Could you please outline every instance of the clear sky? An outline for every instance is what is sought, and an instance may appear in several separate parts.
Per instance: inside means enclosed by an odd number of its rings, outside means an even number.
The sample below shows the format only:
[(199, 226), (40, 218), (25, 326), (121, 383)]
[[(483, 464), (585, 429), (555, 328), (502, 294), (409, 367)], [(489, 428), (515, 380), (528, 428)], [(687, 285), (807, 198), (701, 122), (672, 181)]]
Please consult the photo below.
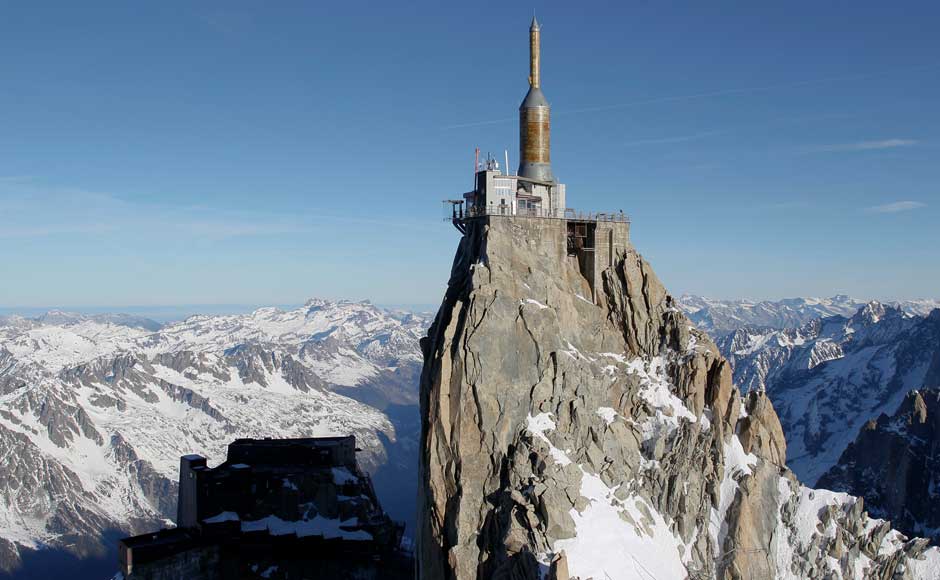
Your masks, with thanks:
[(553, 107), (552, 163), (573, 208), (626, 211), (633, 217), (633, 240), (673, 293), (760, 298), (847, 293), (860, 298), (940, 297), (940, 2), (691, 2), (558, 3), (452, 2), (0, 2), (0, 307), (36, 306), (297, 303), (311, 296), (373, 300), (380, 303), (437, 303), (442, 294), (459, 234), (443, 221), (440, 201), (470, 189), (473, 147), (517, 159), (517, 108), (527, 89), (527, 31), (534, 7), (543, 26), (542, 86)]

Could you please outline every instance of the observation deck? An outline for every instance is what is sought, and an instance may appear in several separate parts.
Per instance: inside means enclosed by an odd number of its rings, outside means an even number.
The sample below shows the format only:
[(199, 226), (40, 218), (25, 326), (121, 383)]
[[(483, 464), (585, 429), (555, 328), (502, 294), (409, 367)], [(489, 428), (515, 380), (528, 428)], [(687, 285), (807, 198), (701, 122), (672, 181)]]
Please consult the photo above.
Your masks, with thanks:
[(507, 206), (496, 205), (464, 207), (463, 200), (444, 200), (444, 207), (448, 214), (443, 217), (443, 221), (450, 221), (461, 234), (466, 233), (466, 222), (473, 219), (489, 217), (513, 217), (530, 218), (588, 223), (611, 223), (630, 224), (630, 217), (622, 211), (612, 212), (586, 212), (570, 208), (563, 209), (525, 208), (516, 208), (513, 214)]

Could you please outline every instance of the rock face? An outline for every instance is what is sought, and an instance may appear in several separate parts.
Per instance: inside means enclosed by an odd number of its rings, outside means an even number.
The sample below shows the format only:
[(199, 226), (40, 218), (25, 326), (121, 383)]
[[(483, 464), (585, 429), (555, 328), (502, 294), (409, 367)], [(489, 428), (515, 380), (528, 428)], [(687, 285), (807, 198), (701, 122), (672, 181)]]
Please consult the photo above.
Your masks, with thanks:
[(908, 540), (883, 522), (869, 519), (859, 498), (803, 487), (783, 464), (787, 446), (771, 402), (757, 391), (743, 400), (732, 382), (731, 368), (705, 334), (697, 330), (681, 312), (649, 266), (628, 242), (616, 246), (601, 269), (594, 299), (576, 258), (567, 256), (565, 221), (495, 217), (472, 222), (458, 249), (445, 299), (422, 347), (425, 359), (421, 382), (422, 427), (417, 554), (419, 577), (427, 579), (513, 578), (786, 578), (931, 578), (940, 572), (940, 554), (923, 540)]
[(937, 459), (940, 448), (940, 389), (933, 388), (909, 393), (900, 407), (891, 417), (883, 413), (877, 420), (871, 420), (863, 427), (856, 440), (846, 448), (837, 465), (820, 478), (819, 485), (864, 497), (869, 511), (878, 517), (888, 519), (904, 533), (922, 535), (940, 542), (940, 463)]

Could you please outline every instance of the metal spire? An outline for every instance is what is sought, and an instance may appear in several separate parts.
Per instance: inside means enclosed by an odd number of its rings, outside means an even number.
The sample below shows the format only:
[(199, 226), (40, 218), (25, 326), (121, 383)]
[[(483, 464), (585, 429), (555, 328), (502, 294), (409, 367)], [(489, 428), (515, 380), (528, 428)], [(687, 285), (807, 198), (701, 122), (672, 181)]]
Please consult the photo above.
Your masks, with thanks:
[(534, 14), (530, 30), (530, 59), (529, 90), (519, 109), (520, 115), (520, 164), (517, 175), (543, 181), (554, 181), (550, 165), (550, 106), (540, 88), (540, 25)]
[(531, 87), (536, 88), (540, 88), (540, 26), (534, 15), (530, 30), (530, 69), (529, 82)]

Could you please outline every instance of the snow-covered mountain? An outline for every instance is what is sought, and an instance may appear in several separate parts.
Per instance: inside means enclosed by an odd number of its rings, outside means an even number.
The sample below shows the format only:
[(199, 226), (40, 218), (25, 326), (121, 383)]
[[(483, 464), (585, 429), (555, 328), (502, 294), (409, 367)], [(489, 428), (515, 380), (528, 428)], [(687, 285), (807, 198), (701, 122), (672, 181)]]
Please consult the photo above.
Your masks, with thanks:
[(788, 465), (805, 481), (811, 484), (832, 467), (866, 422), (883, 414), (893, 414), (910, 391), (940, 385), (940, 309), (926, 316), (910, 315), (900, 308), (870, 302), (849, 317), (839, 315), (812, 320), (795, 329), (739, 328), (718, 341), (720, 350), (733, 366), (735, 382), (743, 390), (766, 390), (779, 414), (788, 443)]
[[(718, 300), (691, 295), (683, 295), (677, 300), (678, 305), (697, 326), (717, 339), (727, 333), (746, 326), (756, 326), (780, 329), (797, 328), (817, 318), (839, 315), (849, 317), (868, 302), (838, 294), (830, 298), (793, 298), (776, 301)], [(884, 302), (893, 306), (897, 306), (909, 314), (924, 316), (934, 309), (940, 307), (940, 300), (909, 300), (898, 302)]]
[(179, 456), (190, 453), (206, 455), (211, 462), (224, 460), (226, 445), (237, 437), (278, 437), (356, 434), (361, 464), (372, 473), (386, 465), (402, 443), (414, 447), (414, 441), (405, 441), (383, 409), (416, 404), (421, 358), (418, 341), (429, 321), (418, 315), (385, 311), (368, 303), (312, 301), (291, 312), (268, 307), (239, 316), (197, 316), (164, 327), (127, 316), (81, 316), (57, 312), (33, 319), (9, 317), (0, 320), (0, 571), (17, 567), (23, 549), (50, 547), (82, 557), (104, 552), (104, 531), (140, 533), (174, 518)]

